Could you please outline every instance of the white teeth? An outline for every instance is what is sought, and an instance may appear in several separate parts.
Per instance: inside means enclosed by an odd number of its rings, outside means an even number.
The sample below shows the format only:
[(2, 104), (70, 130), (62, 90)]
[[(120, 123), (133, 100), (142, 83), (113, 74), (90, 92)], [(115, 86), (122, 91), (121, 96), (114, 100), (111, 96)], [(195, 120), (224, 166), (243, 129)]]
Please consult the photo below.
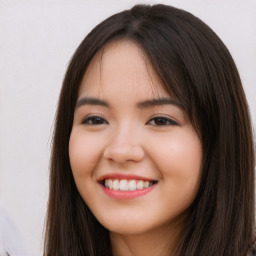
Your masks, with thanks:
[(152, 186), (154, 184), (153, 181), (134, 180), (126, 180), (124, 179), (120, 180), (116, 179), (114, 180), (110, 179), (106, 179), (104, 182), (104, 186), (107, 188), (115, 190), (128, 191), (133, 191), (138, 190)]
[(149, 186), (149, 181), (144, 181), (143, 184), (143, 188), (148, 188)]
[(110, 179), (108, 179), (108, 187), (109, 189), (113, 189), (113, 181)]
[(114, 180), (112, 186), (113, 184), (113, 190), (119, 190), (119, 180)]
[(128, 184), (128, 188), (131, 192), (132, 191), (136, 190), (136, 181), (134, 180), (129, 180)]
[(128, 189), (128, 181), (126, 180), (121, 180), (119, 184), (119, 189), (123, 191), (127, 191)]
[(143, 189), (143, 181), (141, 180), (137, 183), (136, 188), (139, 189)]

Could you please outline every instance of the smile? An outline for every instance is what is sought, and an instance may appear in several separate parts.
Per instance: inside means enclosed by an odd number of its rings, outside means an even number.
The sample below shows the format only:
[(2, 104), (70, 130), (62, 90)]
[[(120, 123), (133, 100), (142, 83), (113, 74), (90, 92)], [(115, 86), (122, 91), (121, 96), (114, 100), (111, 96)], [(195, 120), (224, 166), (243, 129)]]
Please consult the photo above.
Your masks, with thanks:
[(120, 180), (116, 179), (105, 179), (102, 183), (104, 187), (108, 188), (112, 190), (131, 191), (140, 190), (146, 188), (148, 188), (157, 182), (152, 181), (134, 180), (135, 179), (131, 180), (124, 179)]
[(156, 186), (158, 182), (158, 181), (145, 178), (137, 176), (117, 175), (108, 175), (108, 177), (100, 178), (99, 183), (105, 194), (109, 197), (113, 199), (119, 200), (130, 199), (134, 199), (138, 197), (142, 196), (148, 193), (153, 190)]

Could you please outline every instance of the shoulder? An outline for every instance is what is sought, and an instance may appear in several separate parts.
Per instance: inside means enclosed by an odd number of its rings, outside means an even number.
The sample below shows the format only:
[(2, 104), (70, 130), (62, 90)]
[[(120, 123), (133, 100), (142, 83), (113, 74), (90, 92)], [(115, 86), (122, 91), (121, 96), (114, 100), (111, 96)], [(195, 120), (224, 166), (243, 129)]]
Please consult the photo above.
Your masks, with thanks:
[(30, 254), (25, 244), (25, 242), (21, 233), (19, 229), (14, 222), (7, 212), (2, 206), (0, 201), (0, 255), (2, 256), (6, 256), (10, 255), (29, 256)]

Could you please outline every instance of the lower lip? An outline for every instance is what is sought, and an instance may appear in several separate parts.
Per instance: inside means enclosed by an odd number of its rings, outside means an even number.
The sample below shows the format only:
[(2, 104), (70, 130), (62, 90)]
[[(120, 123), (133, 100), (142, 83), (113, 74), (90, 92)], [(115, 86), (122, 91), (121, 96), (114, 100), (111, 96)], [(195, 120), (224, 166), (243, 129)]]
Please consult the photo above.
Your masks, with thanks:
[(114, 190), (107, 188), (101, 184), (100, 184), (105, 194), (110, 197), (114, 199), (124, 200), (127, 199), (134, 199), (144, 195), (150, 192), (155, 188), (156, 184), (153, 185), (147, 188), (139, 189), (141, 190), (128, 191)]

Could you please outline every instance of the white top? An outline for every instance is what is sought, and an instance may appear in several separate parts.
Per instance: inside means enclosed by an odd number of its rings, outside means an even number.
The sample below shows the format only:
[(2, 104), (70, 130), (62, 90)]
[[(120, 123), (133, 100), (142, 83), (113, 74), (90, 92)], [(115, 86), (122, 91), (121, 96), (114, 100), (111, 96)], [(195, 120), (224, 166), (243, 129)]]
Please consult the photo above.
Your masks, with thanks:
[(7, 213), (0, 204), (0, 256), (29, 256), (31, 255), (28, 251), (25, 245), (24, 239), (22, 237), (18, 229)]

